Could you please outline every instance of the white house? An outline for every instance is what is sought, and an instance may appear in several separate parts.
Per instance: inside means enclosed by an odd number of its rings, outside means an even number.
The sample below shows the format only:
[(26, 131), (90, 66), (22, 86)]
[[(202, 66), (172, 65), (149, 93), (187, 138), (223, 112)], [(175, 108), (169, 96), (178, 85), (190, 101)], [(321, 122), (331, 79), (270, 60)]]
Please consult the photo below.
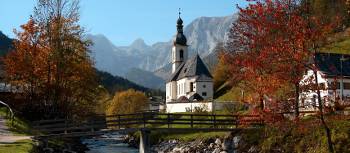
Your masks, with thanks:
[[(315, 56), (315, 64), (318, 69), (317, 74), (318, 82), (322, 89), (320, 92), (322, 98), (326, 106), (332, 106), (336, 100), (342, 100), (346, 101), (350, 100), (350, 55), (335, 54), (327, 53), (317, 53)], [(318, 106), (317, 93), (311, 90), (304, 90), (300, 95), (300, 104), (301, 110), (316, 110)], [(304, 76), (304, 77), (300, 84), (303, 86), (311, 83), (315, 83), (314, 74), (313, 70), (308, 70)]]
[(206, 66), (198, 54), (189, 59), (188, 58), (188, 49), (187, 40), (183, 32), (183, 21), (179, 15), (177, 22), (177, 33), (173, 42), (173, 45), (171, 53), (172, 73), (170, 77), (166, 82), (166, 106), (167, 112), (183, 112), (190, 108), (191, 110), (195, 107), (206, 107), (207, 103), (199, 102), (202, 101), (209, 101), (213, 99), (213, 78)]

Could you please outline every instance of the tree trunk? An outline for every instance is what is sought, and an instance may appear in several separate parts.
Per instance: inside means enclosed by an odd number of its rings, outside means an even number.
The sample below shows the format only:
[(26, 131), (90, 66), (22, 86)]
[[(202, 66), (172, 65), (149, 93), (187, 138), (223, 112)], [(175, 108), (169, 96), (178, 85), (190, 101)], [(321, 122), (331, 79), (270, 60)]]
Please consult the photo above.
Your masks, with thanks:
[(263, 110), (264, 110), (264, 101), (263, 96), (260, 96), (260, 109)]
[(295, 83), (295, 109), (294, 107), (295, 111), (295, 117), (298, 118), (300, 113), (299, 112), (299, 92), (300, 88), (299, 83)]
[(319, 107), (320, 113), (320, 119), (323, 126), (325, 130), (327, 138), (328, 145), (329, 151), (330, 153), (334, 153), (334, 152), (331, 136), (331, 132), (324, 119), (323, 107), (322, 103), (322, 99), (320, 94), (320, 90), (318, 85), (318, 81), (317, 72), (318, 71), (314, 70), (315, 81), (317, 88), (317, 94)]

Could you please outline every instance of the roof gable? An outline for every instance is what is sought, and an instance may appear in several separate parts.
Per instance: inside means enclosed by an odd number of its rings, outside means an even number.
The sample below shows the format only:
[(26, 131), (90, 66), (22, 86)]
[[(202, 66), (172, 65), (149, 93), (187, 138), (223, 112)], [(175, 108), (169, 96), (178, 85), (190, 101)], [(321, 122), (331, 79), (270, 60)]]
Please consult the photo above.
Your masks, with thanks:
[[(325, 53), (317, 53), (315, 56), (316, 61), (316, 65), (320, 71), (321, 71), (325, 74), (331, 76), (340, 76), (342, 73), (343, 75), (344, 76), (350, 76), (350, 55), (341, 54)], [(341, 58), (345, 58), (347, 60), (342, 61), (342, 70), (341, 67)]]
[(213, 78), (206, 66), (205, 64), (199, 56), (198, 54), (192, 58), (188, 60), (184, 63), (180, 65), (178, 69), (176, 71), (170, 78), (169, 81), (172, 81), (179, 80), (186, 77), (196, 77), (197, 81), (209, 81)]

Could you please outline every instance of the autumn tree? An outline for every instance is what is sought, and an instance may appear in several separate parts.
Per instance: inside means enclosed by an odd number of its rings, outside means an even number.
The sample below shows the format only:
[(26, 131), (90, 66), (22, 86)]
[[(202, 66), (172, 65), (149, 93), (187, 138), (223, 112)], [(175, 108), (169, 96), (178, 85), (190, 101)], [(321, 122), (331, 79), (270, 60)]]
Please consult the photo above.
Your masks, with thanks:
[[(313, 69), (316, 73), (317, 69), (309, 61), (321, 46), (323, 46), (328, 34), (339, 26), (336, 16), (331, 24), (328, 19), (324, 19), (319, 16), (310, 15), (310, 13), (306, 12), (310, 10), (309, 5), (304, 6), (304, 3), (292, 0), (255, 0), (246, 8), (239, 8), (240, 10), (238, 21), (234, 23), (230, 33), (230, 41), (228, 44), (230, 47), (227, 57), (227, 61), (231, 61), (231, 66), (240, 66), (244, 76), (244, 81), (248, 82), (260, 96), (270, 94), (278, 89), (280, 84), (287, 83), (295, 85), (295, 102), (294, 111), (298, 117), (299, 103), (299, 82), (303, 77), (303, 73), (306, 68)], [(321, 115), (320, 116), (322, 123), (326, 130), (330, 151), (332, 152), (331, 138), (329, 129), (324, 121), (323, 112), (323, 105), (320, 97), (318, 88), (317, 90)]]
[(41, 62), (47, 57), (47, 53), (44, 46), (42, 46), (40, 33), (40, 29), (34, 20), (32, 18), (26, 23), (20, 27), (25, 31), (21, 32), (15, 31), (18, 40), (14, 42), (14, 51), (10, 52), (9, 53), (4, 60), (6, 74), (6, 80), (10, 82), (12, 85), (20, 87), (21, 92), (23, 92), (26, 99), (26, 103), (22, 107), (28, 110), (35, 108), (40, 108), (43, 106), (39, 103), (34, 103), (42, 94), (40, 91), (41, 86), (45, 83), (40, 79), (44, 73), (45, 65)]
[[(78, 24), (79, 18), (79, 1), (75, 0), (38, 0), (38, 3), (34, 10), (34, 13), (27, 25), (22, 26), (23, 32), (18, 32), (17, 36), (19, 40), (15, 45), (15, 51), (5, 58), (6, 71), (8, 75), (8, 80), (13, 84), (20, 86), (25, 89), (32, 89), (29, 93), (36, 96), (35, 102), (41, 105), (42, 111), (46, 118), (59, 117), (69, 117), (85, 115), (93, 109), (93, 105), (97, 88), (97, 84), (93, 67), (93, 63), (88, 53), (88, 47), (91, 43), (83, 39), (84, 29)], [(32, 99), (33, 95), (27, 98)], [(35, 103), (29, 102), (31, 105)]]
[(116, 93), (113, 99), (107, 107), (106, 114), (110, 115), (119, 114), (127, 114), (139, 112), (143, 111), (147, 106), (148, 102), (148, 99), (146, 95), (142, 92), (133, 90), (134, 89), (129, 89), (129, 90)]
[[(249, 88), (259, 94), (259, 100), (262, 109), (263, 107), (264, 96), (269, 95), (278, 90), (287, 80), (291, 72), (300, 78), (300, 72), (303, 70), (300, 60), (305, 60), (304, 51), (303, 38), (303, 32), (297, 32), (299, 27), (302, 26), (302, 18), (293, 13), (295, 12), (297, 2), (293, 1), (285, 1), (255, 1), (246, 8), (240, 8), (239, 18), (232, 26), (229, 36), (230, 40), (227, 45), (229, 49), (226, 55), (226, 60), (231, 67), (233, 74), (242, 74), (246, 84)], [(290, 80), (298, 83), (292, 83), (294, 84), (299, 83), (294, 78)], [(237, 72), (237, 67), (241, 67), (240, 72)], [(294, 67), (289, 67), (294, 64), (299, 65)]]

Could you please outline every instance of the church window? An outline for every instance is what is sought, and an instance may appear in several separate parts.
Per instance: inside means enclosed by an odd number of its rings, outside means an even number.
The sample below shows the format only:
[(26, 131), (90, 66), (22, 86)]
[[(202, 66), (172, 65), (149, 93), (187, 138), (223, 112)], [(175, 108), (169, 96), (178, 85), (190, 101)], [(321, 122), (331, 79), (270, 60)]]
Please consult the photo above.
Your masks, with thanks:
[(194, 91), (193, 87), (194, 89), (194, 83), (192, 81), (190, 84), (190, 92), (193, 92)]
[(184, 51), (182, 50), (180, 50), (180, 60), (183, 60), (184, 55)]
[(182, 90), (183, 88), (182, 92), (183, 91), (182, 93), (186, 93), (186, 87), (184, 82), (182, 85)]
[(202, 92), (202, 96), (207, 96), (207, 93), (206, 92)]

